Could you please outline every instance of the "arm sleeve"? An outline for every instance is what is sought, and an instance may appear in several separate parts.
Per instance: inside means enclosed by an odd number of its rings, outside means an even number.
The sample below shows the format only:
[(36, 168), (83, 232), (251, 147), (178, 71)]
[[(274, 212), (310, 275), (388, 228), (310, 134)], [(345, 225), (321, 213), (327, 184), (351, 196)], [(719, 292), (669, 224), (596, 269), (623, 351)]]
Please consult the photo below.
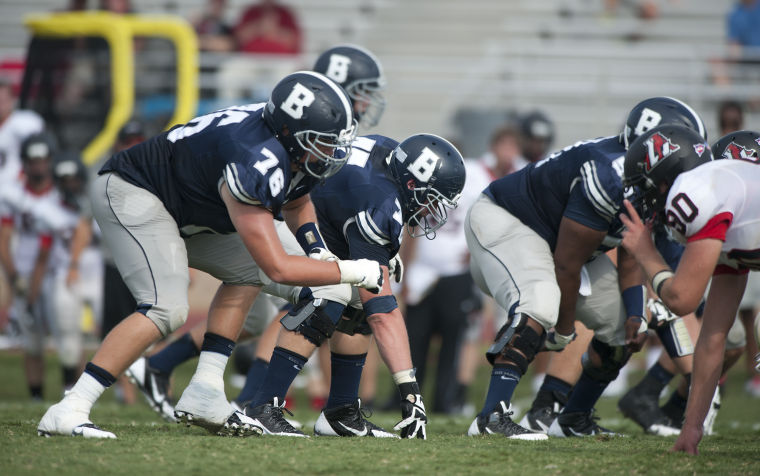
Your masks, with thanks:
[(596, 161), (591, 160), (583, 163), (580, 170), (580, 179), (571, 192), (564, 215), (595, 230), (607, 230), (619, 212), (623, 196), (623, 190), (620, 178), (611, 166), (599, 166)]

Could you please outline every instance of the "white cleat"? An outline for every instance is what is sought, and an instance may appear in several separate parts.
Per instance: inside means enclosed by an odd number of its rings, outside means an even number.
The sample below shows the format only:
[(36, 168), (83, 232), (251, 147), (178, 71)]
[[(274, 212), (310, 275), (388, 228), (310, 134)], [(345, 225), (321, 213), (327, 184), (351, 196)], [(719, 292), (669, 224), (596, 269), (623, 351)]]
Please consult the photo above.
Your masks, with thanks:
[(193, 379), (183, 393), (175, 407), (174, 415), (180, 423), (184, 423), (188, 426), (193, 425), (201, 426), (213, 433), (219, 432), (231, 416), (235, 412), (226, 397), (222, 388), (208, 384), (197, 379)]
[(101, 429), (92, 423), (88, 417), (88, 412), (77, 409), (71, 401), (64, 400), (50, 407), (43, 416), (38, 426), (37, 431), (38, 435), (43, 437), (58, 436), (78, 436), (86, 438), (109, 439), (116, 439), (115, 434)]

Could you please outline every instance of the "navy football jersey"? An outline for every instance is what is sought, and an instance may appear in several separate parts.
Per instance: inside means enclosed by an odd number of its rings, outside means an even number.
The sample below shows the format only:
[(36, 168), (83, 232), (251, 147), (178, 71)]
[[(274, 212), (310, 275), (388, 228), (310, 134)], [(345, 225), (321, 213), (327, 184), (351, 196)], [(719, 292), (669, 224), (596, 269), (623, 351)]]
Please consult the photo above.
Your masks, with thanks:
[(277, 217), (283, 204), (309, 193), (319, 180), (301, 172), (292, 173), (290, 157), (261, 117), (264, 103), (233, 107), (204, 115), (113, 156), (101, 169), (99, 173), (116, 172), (127, 181), (156, 195), (177, 222), (181, 232), (185, 236), (204, 231), (230, 233), (235, 231), (220, 193), (221, 182), (225, 181), (233, 197), (242, 203), (265, 207)]
[(554, 252), (561, 219), (565, 216), (595, 230), (608, 231), (608, 235), (597, 251), (603, 252), (619, 245), (622, 225), (618, 217), (624, 196), (622, 177), (625, 148), (615, 136), (579, 142), (553, 154), (546, 158), (491, 183), (484, 191), (494, 202), (503, 207), (546, 240)]
[(387, 266), (390, 260), (399, 250), (404, 221), (399, 197), (401, 193), (397, 184), (390, 176), (387, 168), (386, 159), (399, 143), (384, 136), (372, 135), (358, 138), (353, 142), (352, 154), (344, 167), (335, 175), (313, 190), (311, 196), (317, 213), (320, 230), (329, 249), (341, 259), (371, 259)]

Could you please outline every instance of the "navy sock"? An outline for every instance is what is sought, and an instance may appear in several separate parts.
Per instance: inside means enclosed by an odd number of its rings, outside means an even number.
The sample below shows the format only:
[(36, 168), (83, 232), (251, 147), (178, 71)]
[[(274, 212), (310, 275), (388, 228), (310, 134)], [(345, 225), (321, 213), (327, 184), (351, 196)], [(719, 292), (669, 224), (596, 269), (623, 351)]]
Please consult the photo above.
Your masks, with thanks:
[(107, 388), (111, 386), (117, 380), (114, 376), (104, 369), (96, 365), (91, 362), (88, 362), (85, 368), (84, 372), (90, 375), (98, 381), (102, 385)]
[(271, 402), (275, 396), (279, 402), (283, 402), (288, 389), (297, 375), (306, 363), (307, 358), (298, 354), (278, 346), (274, 350), (266, 374), (256, 395), (248, 406), (251, 407)]
[(235, 342), (229, 339), (217, 334), (209, 332), (205, 332), (201, 352), (206, 351), (219, 353), (228, 357), (232, 354), (235, 346)]
[(238, 404), (243, 405), (254, 398), (263, 381), (270, 363), (260, 358), (256, 358), (251, 364), (247, 373), (245, 383), (238, 396), (235, 400)]
[(684, 398), (677, 390), (673, 391), (673, 392), (666, 405), (671, 406), (680, 410), (685, 411), (687, 405), (688, 397)]
[(567, 397), (572, 389), (572, 385), (556, 377), (547, 374), (544, 378), (541, 389), (551, 392), (556, 392), (566, 397)]
[(354, 403), (358, 398), (358, 394), (361, 377), (367, 354), (351, 355), (347, 355), (331, 353), (331, 372), (330, 393), (325, 408), (333, 408), (340, 405)]
[(516, 367), (509, 365), (495, 364), (492, 370), (491, 378), (484, 406), (480, 413), (480, 415), (485, 417), (493, 411), (502, 400), (509, 404), (515, 389), (522, 375)]
[(171, 374), (175, 367), (192, 358), (198, 356), (200, 352), (193, 341), (190, 333), (186, 333), (154, 355), (148, 358), (148, 365), (153, 369), (166, 374)]
[(574, 387), (563, 413), (581, 412), (587, 412), (592, 409), (610, 382), (603, 382), (593, 379), (584, 371), (579, 380)]
[(543, 382), (534, 400), (532, 408), (552, 407), (554, 405), (555, 401), (563, 405), (568, 399), (573, 387), (568, 383), (558, 378), (547, 374), (544, 378)]

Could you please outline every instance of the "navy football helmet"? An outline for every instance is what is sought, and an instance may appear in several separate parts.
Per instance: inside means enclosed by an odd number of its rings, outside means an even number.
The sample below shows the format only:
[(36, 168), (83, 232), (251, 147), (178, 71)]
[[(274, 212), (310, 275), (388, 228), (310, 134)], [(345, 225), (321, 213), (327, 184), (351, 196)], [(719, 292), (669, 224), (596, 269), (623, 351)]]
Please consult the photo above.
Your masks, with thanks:
[(632, 202), (644, 219), (650, 218), (654, 214), (660, 216), (665, 204), (669, 190), (678, 175), (712, 160), (713, 156), (709, 146), (698, 132), (689, 127), (673, 124), (667, 124), (652, 129), (639, 136), (630, 146), (625, 156), (623, 183), (625, 187), (635, 187)]
[(462, 155), (453, 145), (441, 137), (430, 134), (416, 134), (402, 141), (386, 159), (391, 176), (397, 181), (402, 192), (402, 212), (408, 227), (409, 234), (413, 237), (425, 236), (429, 239), (434, 239), (436, 230), (445, 224), (448, 217), (448, 209), (455, 209), (465, 183), (465, 167)]
[(360, 124), (370, 127), (375, 126), (379, 121), (384, 111), (386, 102), (383, 94), (386, 86), (386, 80), (380, 62), (371, 52), (358, 46), (350, 45), (340, 45), (329, 49), (321, 54), (317, 59), (313, 70), (323, 74), (339, 84), (344, 88), (353, 102), (354, 110), (354, 116)]
[(620, 139), (627, 150), (635, 139), (652, 128), (667, 124), (675, 124), (689, 127), (698, 132), (703, 139), (707, 140), (707, 133), (703, 122), (699, 115), (687, 104), (677, 99), (670, 97), (652, 97), (639, 102), (629, 113), (623, 130)]
[(308, 71), (301, 71), (289, 75), (282, 79), (273, 89), (263, 112), (264, 119), (289, 154), (292, 161), (297, 162), (302, 171), (320, 179), (334, 175), (347, 162), (351, 149), (351, 144), (356, 134), (356, 122), (353, 116), (351, 103), (346, 93), (340, 86), (321, 74)]
[(715, 159), (732, 159), (743, 160), (760, 163), (760, 136), (757, 132), (746, 130), (729, 133), (720, 138), (712, 147), (712, 151)]

